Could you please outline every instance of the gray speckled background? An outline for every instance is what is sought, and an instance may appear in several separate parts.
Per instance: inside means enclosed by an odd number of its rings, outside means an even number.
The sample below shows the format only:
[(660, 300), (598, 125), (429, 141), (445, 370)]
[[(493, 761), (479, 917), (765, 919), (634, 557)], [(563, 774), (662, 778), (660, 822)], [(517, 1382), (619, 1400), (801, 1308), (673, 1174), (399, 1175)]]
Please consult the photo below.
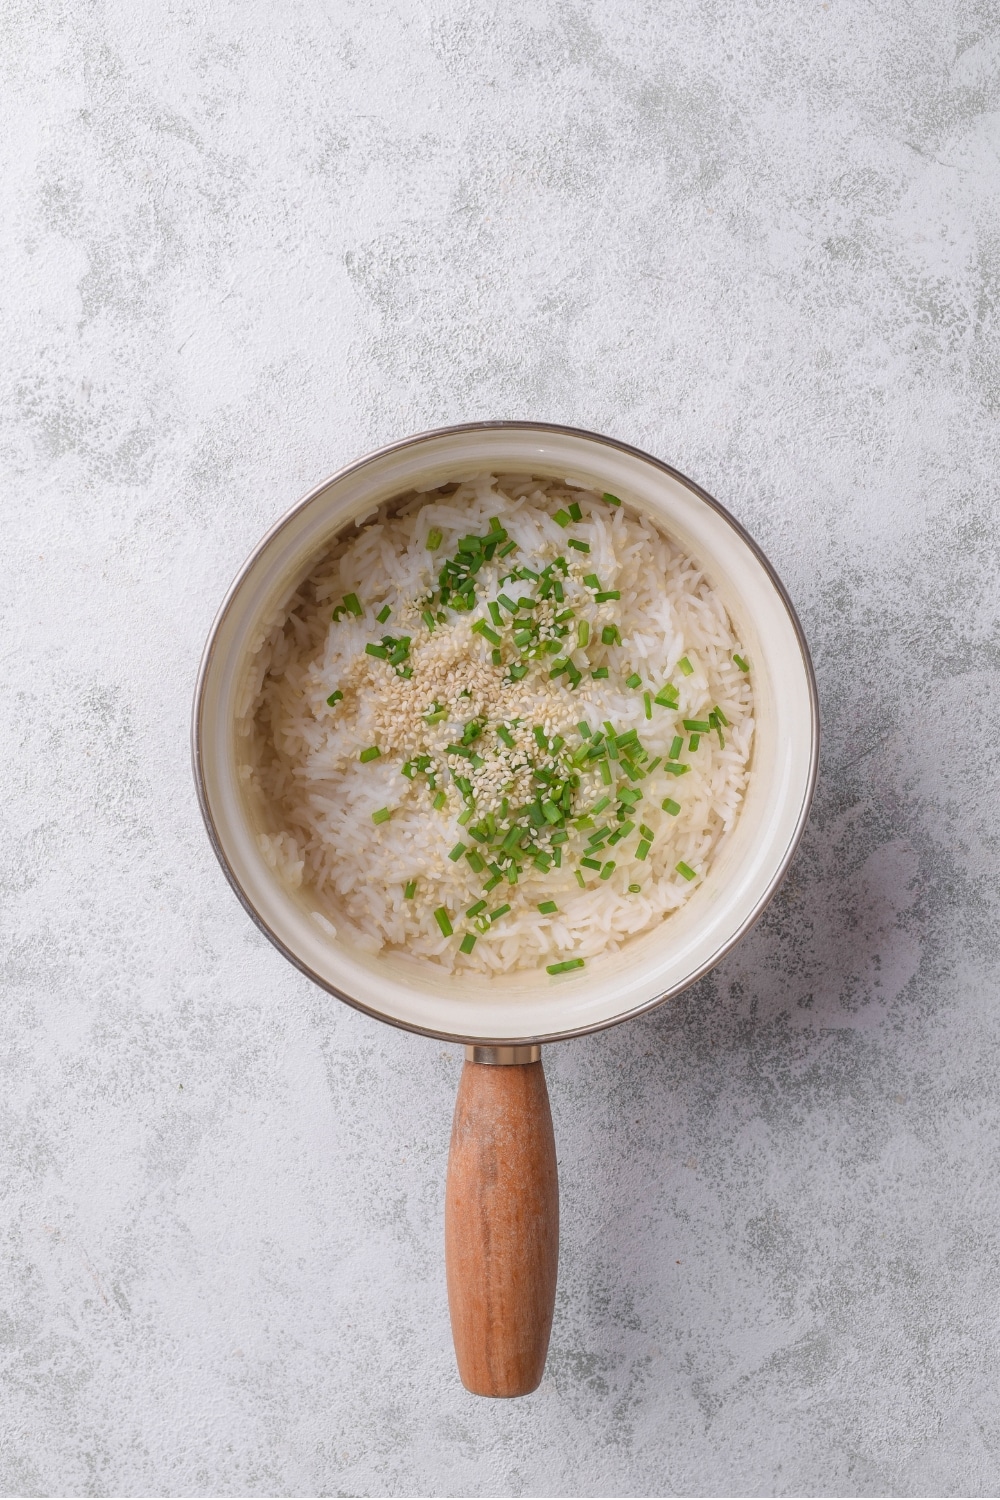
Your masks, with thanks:
[[(3, 1010), (0, 1489), (18, 1495), (995, 1495), (1000, 1487), (997, 787), (1000, 19), (994, 0), (545, 1), (499, 8), (480, 0), (291, 0), (291, 4), (12, 0), (1, 8), (0, 67), (11, 148), (1, 187), (2, 297)], [(755, 533), (787, 582), (814, 648), (825, 722), (821, 783), (809, 832), (783, 892), (755, 933), (706, 981), (660, 1013), (547, 1055), (564, 1197), (561, 1281), (548, 1375), (532, 1399), (495, 1405), (465, 1395), (453, 1369), (442, 1270), (442, 1188), (459, 1051), (382, 1028), (311, 988), (254, 931), (215, 866), (191, 792), (186, 729), (197, 659), (216, 606), (243, 556), (280, 512), (332, 469), (373, 446), (435, 423), (498, 416), (538, 417), (608, 431), (668, 459), (712, 490)]]

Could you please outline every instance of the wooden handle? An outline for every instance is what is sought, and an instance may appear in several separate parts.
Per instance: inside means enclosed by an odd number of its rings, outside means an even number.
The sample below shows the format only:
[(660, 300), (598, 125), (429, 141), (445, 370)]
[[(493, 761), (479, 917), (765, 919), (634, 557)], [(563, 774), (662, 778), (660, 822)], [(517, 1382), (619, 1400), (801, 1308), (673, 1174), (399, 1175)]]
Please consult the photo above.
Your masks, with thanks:
[(554, 1309), (558, 1255), (558, 1187), (556, 1157), (549, 1101), (541, 1062), (497, 1066), (466, 1060), (458, 1089), (451, 1141), (445, 1205), (446, 1270), (452, 1328), (459, 1372), (464, 1386), (475, 1395), (511, 1398), (528, 1394), (539, 1385), (544, 1369)]

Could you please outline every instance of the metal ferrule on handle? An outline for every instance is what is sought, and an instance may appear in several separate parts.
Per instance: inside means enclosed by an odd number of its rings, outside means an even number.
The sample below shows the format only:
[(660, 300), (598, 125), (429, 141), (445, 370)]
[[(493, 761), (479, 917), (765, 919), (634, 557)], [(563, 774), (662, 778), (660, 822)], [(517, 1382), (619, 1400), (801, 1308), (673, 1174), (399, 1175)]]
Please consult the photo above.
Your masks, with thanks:
[(521, 1045), (476, 1045), (465, 1046), (465, 1058), (467, 1062), (495, 1066), (512, 1066), (538, 1062), (541, 1058), (541, 1046), (537, 1044)]

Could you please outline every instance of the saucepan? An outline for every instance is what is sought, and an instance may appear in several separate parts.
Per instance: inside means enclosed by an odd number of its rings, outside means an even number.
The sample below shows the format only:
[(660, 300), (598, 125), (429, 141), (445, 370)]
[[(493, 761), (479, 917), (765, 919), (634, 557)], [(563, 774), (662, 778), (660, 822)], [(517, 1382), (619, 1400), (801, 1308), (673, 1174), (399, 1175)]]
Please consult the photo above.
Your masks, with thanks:
[[(554, 1309), (558, 1250), (557, 1160), (541, 1057), (541, 1046), (605, 1029), (671, 999), (715, 966), (761, 915), (783, 878), (805, 825), (816, 777), (819, 731), (816, 687), (806, 642), (789, 598), (765, 554), (718, 502), (672, 467), (624, 443), (585, 431), (542, 423), (490, 422), (443, 428), (399, 441), (344, 467), (294, 506), (261, 541), (238, 574), (214, 622), (199, 672), (193, 718), (193, 761), (198, 794), (209, 836), (231, 886), (255, 923), (292, 963), (329, 993), (384, 1023), (466, 1046), (451, 1139), (445, 1206), (445, 1256), (451, 1321), (460, 1377), (470, 1392), (490, 1396), (519, 1396), (534, 1390), (542, 1378)], [(751, 663), (756, 725), (749, 780), (741, 813), (702, 881), (679, 910), (610, 956), (589, 961), (585, 970), (551, 976), (543, 969), (470, 980), (413, 960), (365, 953), (314, 920), (308, 893), (284, 885), (261, 851), (265, 814), (250, 798), (237, 727), (256, 651), (282, 608), (338, 533), (393, 497), (485, 471), (557, 477), (616, 496), (651, 517), (699, 563), (719, 593)]]

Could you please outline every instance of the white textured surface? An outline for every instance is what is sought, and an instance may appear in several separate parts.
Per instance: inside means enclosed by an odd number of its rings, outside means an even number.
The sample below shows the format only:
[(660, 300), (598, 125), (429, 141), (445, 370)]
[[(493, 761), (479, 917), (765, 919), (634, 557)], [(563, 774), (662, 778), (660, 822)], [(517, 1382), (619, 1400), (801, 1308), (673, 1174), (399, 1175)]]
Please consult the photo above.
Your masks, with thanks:
[[(12, 152), (0, 190), (3, 278), (4, 943), (0, 1489), (11, 1495), (995, 1494), (1000, 1486), (997, 1017), (996, 486), (999, 406), (998, 15), (990, 3), (557, 3), (501, 8), (472, 3), (5, 5), (0, 64)], [(443, 1174), (458, 1055), (359, 1017), (313, 990), (257, 935), (223, 882), (198, 821), (187, 763), (187, 717), (196, 661), (218, 599), (257, 536), (288, 503), (342, 462), (383, 441), (442, 422), (502, 415), (569, 421), (629, 439), (678, 465), (731, 507), (770, 552), (800, 608), (819, 671), (826, 735), (817, 810), (791, 878), (763, 924), (718, 971), (668, 1010), (548, 1054), (565, 1210), (559, 1300), (547, 1379), (532, 1399), (496, 1406), (465, 1395), (452, 1368), (441, 1262)]]

